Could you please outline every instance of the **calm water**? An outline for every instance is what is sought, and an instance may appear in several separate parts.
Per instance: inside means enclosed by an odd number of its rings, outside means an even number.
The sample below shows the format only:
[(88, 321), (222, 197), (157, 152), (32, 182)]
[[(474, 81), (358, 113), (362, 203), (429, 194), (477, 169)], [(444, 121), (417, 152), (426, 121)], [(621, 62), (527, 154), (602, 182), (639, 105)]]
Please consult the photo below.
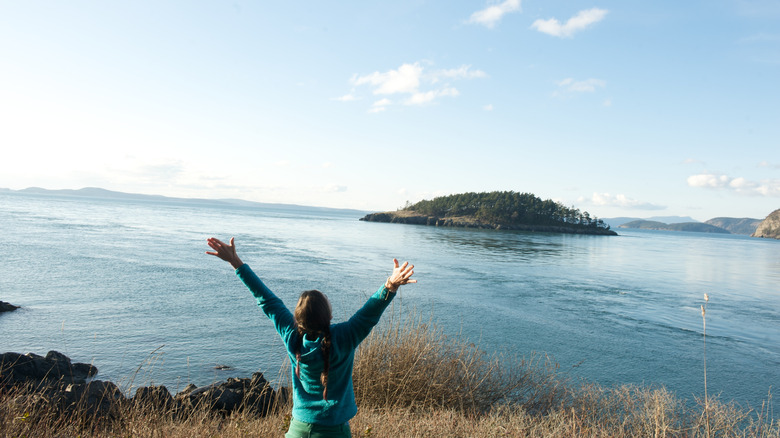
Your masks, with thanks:
[[(703, 395), (701, 306), (704, 292), (711, 296), (707, 312), (707, 358), (709, 391), (756, 407), (780, 381), (780, 241), (731, 236), (622, 230), (614, 237), (464, 230), (358, 222), (359, 214), (275, 209), (225, 208), (7, 194), (0, 194), (0, 224), (4, 240), (0, 268), (0, 300), (23, 306), (19, 311), (0, 315), (0, 351), (45, 353), (57, 349), (79, 362), (93, 362), (100, 370), (99, 377), (127, 385), (166, 384), (173, 392), (191, 382), (200, 385), (261, 370), (273, 379), (281, 368), (283, 353), (280, 341), (251, 296), (226, 263), (204, 254), (207, 236), (235, 237), (241, 257), (291, 306), (302, 289), (319, 288), (330, 295), (337, 321), (348, 318), (387, 277), (394, 257), (414, 261), (419, 284), (405, 287), (390, 312), (424, 311), (448, 332), (467, 337), (489, 352), (548, 353), (570, 374), (607, 385), (626, 383), (662, 384), (685, 399)], [(232, 365), (233, 371), (214, 371), (216, 364)]]

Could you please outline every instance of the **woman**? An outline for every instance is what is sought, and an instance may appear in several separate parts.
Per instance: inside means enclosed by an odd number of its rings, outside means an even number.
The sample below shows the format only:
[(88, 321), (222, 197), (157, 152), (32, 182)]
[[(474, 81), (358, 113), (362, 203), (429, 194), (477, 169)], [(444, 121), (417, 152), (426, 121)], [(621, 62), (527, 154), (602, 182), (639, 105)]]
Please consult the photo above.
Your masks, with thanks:
[(283, 341), (292, 365), (293, 407), (290, 428), (285, 436), (289, 438), (308, 437), (351, 437), (348, 421), (357, 414), (352, 381), (352, 374), (355, 349), (377, 323), (399, 287), (417, 281), (409, 278), (414, 274), (413, 266), (405, 262), (400, 267), (397, 260), (393, 259), (394, 269), (386, 281), (348, 321), (331, 325), (332, 314), (330, 304), (326, 296), (317, 290), (306, 291), (301, 294), (294, 312), (290, 313), (281, 300), (272, 293), (247, 265), (238, 257), (233, 237), (228, 244), (214, 238), (208, 238), (208, 245), (214, 250), (205, 252), (228, 262), (256, 298), (259, 306), (270, 319)]

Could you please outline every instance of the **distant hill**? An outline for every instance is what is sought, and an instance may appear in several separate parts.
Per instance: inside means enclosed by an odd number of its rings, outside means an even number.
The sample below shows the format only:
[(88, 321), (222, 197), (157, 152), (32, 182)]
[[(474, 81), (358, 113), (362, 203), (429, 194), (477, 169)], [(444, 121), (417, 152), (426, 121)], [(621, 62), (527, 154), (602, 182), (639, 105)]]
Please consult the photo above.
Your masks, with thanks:
[(627, 217), (620, 217), (603, 219), (604, 222), (614, 228), (629, 222), (642, 220), (647, 221), (654, 221), (669, 224), (676, 223), (699, 222), (692, 218), (687, 216), (655, 216), (649, 218)]
[(773, 212), (762, 221), (752, 235), (754, 237), (758, 237), (780, 239), (780, 209)]
[(692, 222), (668, 224), (659, 221), (637, 220), (620, 225), (619, 228), (625, 228), (646, 229), (655, 230), (678, 231), (699, 232), (712, 233), (731, 234), (728, 230), (706, 223), (696, 222)]
[(761, 222), (761, 219), (718, 217), (706, 221), (705, 223), (725, 229), (735, 234), (752, 235), (756, 230)]

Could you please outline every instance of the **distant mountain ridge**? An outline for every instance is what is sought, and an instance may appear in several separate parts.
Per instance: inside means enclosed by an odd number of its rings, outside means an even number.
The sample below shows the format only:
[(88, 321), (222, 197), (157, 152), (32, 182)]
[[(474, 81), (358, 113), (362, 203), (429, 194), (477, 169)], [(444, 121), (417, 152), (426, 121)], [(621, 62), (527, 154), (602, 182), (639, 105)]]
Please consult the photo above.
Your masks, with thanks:
[(619, 228), (625, 228), (646, 229), (655, 230), (678, 231), (701, 232), (710, 233), (731, 234), (731, 232), (727, 230), (710, 224), (698, 222), (691, 222), (668, 224), (658, 221), (640, 220), (636, 220), (620, 225)]
[(626, 223), (639, 220), (654, 221), (668, 224), (675, 223), (700, 222), (688, 216), (654, 216), (649, 218), (627, 217), (619, 217), (603, 219), (603, 221), (613, 228), (617, 228)]
[(302, 211), (324, 211), (348, 213), (363, 216), (367, 212), (360, 210), (296, 205), (298, 204), (266, 203), (236, 199), (220, 199), (188, 198), (168, 197), (160, 195), (152, 195), (121, 192), (93, 187), (87, 187), (80, 189), (60, 189), (54, 190), (37, 187), (30, 187), (19, 190), (0, 188), (0, 193), (16, 193), (36, 195), (79, 198), (108, 199), (129, 201), (158, 202), (193, 205), (213, 206), (256, 207)]
[(644, 219), (640, 218), (620, 217), (616, 218), (604, 219), (604, 222), (613, 227), (620, 228), (650, 229), (657, 230), (703, 232), (727, 234), (753, 235), (761, 221), (760, 219), (748, 218), (741, 218), (719, 217), (708, 220), (704, 222), (700, 222), (690, 217), (672, 216), (666, 217), (653, 217)]

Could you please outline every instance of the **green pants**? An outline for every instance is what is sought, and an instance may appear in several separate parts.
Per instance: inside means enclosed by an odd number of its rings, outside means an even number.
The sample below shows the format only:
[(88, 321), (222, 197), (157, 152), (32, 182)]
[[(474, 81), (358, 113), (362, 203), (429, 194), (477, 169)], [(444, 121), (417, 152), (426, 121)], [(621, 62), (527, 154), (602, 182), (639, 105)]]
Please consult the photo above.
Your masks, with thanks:
[(351, 433), (348, 421), (340, 425), (332, 426), (328, 426), (305, 423), (292, 418), (290, 423), (290, 427), (288, 431), (285, 435), (285, 438), (351, 438)]

